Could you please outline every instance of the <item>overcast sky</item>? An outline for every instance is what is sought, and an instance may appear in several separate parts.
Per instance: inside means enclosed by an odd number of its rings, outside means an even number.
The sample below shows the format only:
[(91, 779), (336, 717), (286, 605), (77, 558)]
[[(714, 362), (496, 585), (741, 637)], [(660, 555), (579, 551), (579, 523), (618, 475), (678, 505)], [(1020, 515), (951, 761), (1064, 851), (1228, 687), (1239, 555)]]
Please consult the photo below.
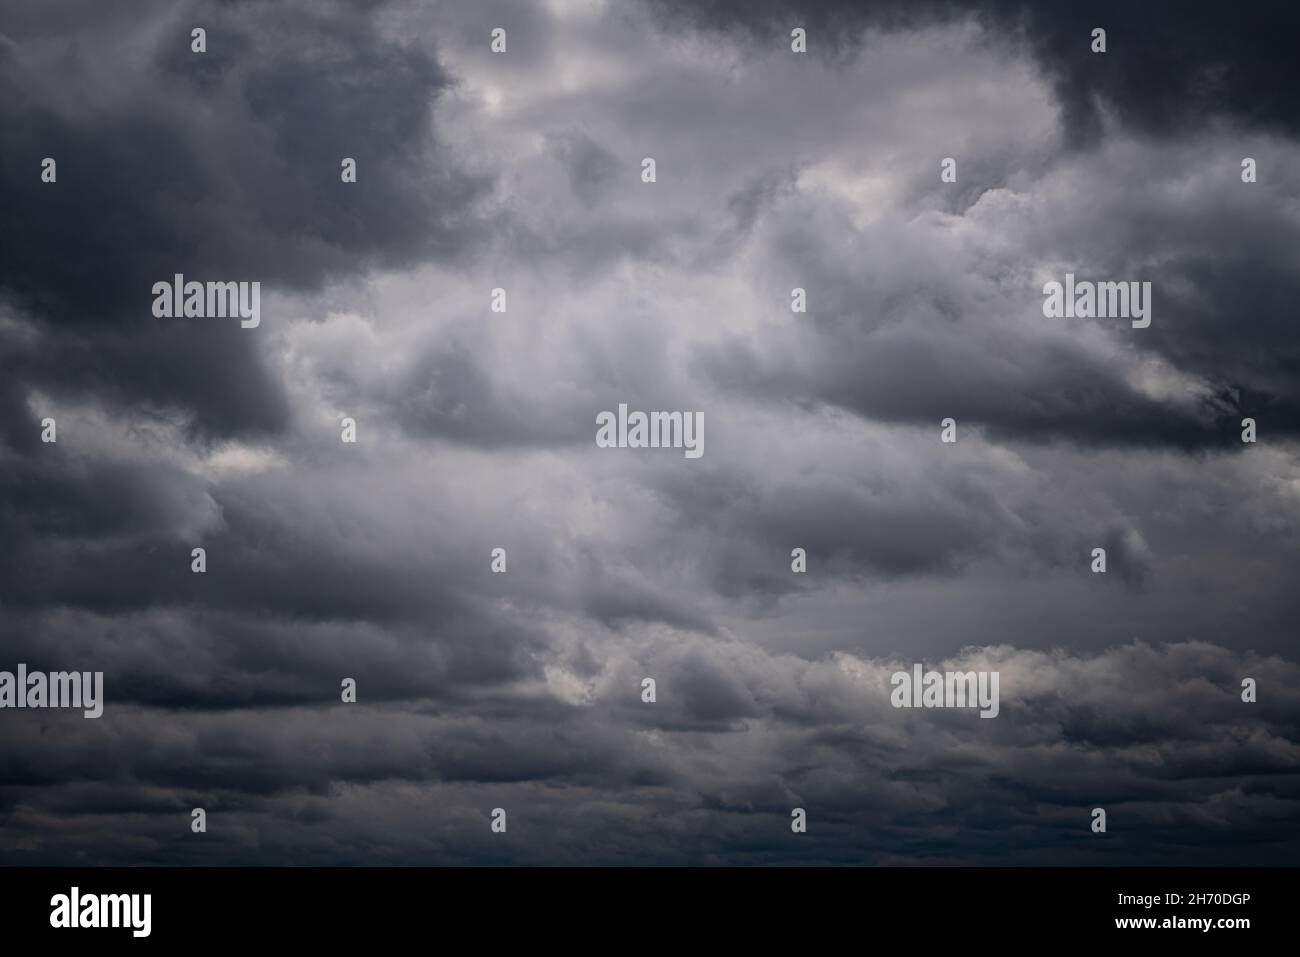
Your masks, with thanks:
[[(1300, 671), (1296, 651), (1300, 541), (1300, 71), (1293, 4), (1118, 3), (1084, 5), (641, 0), (421, 3), (0, 1), (0, 669), (104, 671), (105, 713), (0, 710), (0, 862), (221, 864), (1296, 863), (1300, 858)], [(891, 708), (889, 674), (914, 665), (1000, 672), (1001, 714)], [(262, 283), (261, 321), (154, 318), (151, 286), (174, 276)], [(596, 414), (619, 407), (701, 413), (705, 454), (596, 447)], [(1044, 318), (1042, 286), (1065, 277), (1152, 283), (1152, 321)], [(1089, 572), (1092, 548), (1107, 548), (1107, 574)], [(207, 809), (208, 833), (190, 833), (193, 807)], [(357, 159), (357, 183), (340, 182), (341, 158)], [(1108, 833), (1090, 832), (1092, 808), (1107, 809)], [(791, 52), (790, 29), (806, 28), (808, 53)], [(1090, 52), (1092, 28), (1107, 28), (1107, 53)], [(1241, 678), (1258, 680), (1258, 702), (1241, 702)], [(339, 441), (343, 416), (357, 420), (357, 443)], [(357, 704), (340, 702), (342, 678), (357, 680)], [(940, 182), (942, 158), (957, 159), (957, 183)], [(791, 833), (793, 807), (807, 809), (807, 834)], [(207, 549), (207, 573), (190, 572), (193, 547)], [(508, 833), (490, 832), (494, 807), (507, 809)], [(1258, 443), (1239, 440), (1245, 416), (1257, 419)], [(504, 55), (488, 49), (493, 27), (508, 31)], [(808, 573), (791, 573), (794, 547), (807, 549)], [(807, 313), (791, 312), (792, 288), (807, 289)], [(939, 441), (943, 418), (957, 420), (957, 443)], [(494, 547), (507, 549), (507, 573), (490, 572)], [(57, 159), (57, 182), (41, 182), (42, 158)], [(1242, 183), (1242, 158), (1257, 160), (1258, 182)]]

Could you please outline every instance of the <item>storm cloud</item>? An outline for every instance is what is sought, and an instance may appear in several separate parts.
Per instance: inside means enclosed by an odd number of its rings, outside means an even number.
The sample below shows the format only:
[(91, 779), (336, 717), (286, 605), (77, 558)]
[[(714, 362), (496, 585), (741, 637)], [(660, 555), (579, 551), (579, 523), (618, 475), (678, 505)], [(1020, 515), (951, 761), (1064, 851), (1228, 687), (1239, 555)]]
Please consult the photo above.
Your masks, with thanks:
[[(8, 864), (768, 864), (1285, 863), (1300, 851), (1300, 669), (1294, 654), (1300, 526), (1300, 354), (1291, 331), (1300, 233), (1300, 164), (1286, 11), (1205, 5), (863, 4), (529, 2), (0, 4), (0, 506), (0, 668), (104, 671), (105, 714), (0, 710), (0, 862)], [(150, 288), (174, 276), (263, 283), (262, 324), (153, 317)], [(891, 707), (890, 674), (916, 666), (1000, 673), (1000, 714)], [(1065, 276), (1153, 283), (1153, 323), (1045, 317), (1042, 288)], [(619, 406), (702, 413), (706, 451), (596, 447), (596, 415)], [(208, 834), (189, 833), (191, 808), (208, 810)], [(1108, 53), (1089, 51), (1092, 27), (1108, 29)], [(1108, 809), (1108, 834), (1089, 831), (1092, 808)], [(507, 835), (489, 831), (493, 807), (509, 811)], [(793, 27), (808, 29), (808, 53), (790, 51)], [(808, 833), (790, 831), (793, 808), (808, 811)], [(207, 53), (191, 52), (192, 28), (207, 29)], [(1242, 158), (1258, 160), (1258, 182), (1241, 181)], [(492, 28), (508, 31), (507, 52), (490, 51)]]

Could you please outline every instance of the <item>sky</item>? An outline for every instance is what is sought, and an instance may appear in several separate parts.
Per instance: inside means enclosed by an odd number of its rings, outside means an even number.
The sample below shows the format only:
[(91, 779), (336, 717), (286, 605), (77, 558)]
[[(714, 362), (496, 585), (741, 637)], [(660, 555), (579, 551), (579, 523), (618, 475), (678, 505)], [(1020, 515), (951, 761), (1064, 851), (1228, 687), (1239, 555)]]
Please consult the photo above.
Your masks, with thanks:
[[(1300, 663), (1296, 651), (1300, 541), (1300, 78), (1294, 5), (957, 3), (619, 0), (0, 2), (0, 669), (103, 671), (105, 712), (0, 709), (0, 864), (262, 865), (1211, 865), (1300, 863)], [(892, 707), (890, 675), (914, 667), (1000, 674), (1000, 713)], [(261, 322), (154, 316), (152, 284), (185, 278), (261, 283)], [(1079, 279), (1151, 282), (1151, 322), (1044, 316), (1045, 282)], [(620, 406), (698, 414), (705, 453), (597, 446), (597, 415)]]

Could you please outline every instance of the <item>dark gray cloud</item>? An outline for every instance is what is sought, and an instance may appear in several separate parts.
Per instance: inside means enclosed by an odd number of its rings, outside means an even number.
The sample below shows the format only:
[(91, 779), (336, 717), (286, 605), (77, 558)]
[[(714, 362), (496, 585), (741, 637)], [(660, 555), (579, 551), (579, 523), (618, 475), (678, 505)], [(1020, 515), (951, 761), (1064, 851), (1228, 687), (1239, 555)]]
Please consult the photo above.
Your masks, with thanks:
[[(992, 190), (955, 222), (939, 216), (888, 217), (857, 229), (839, 205), (800, 197), (789, 201), (790, 216), (765, 239), (758, 254), (810, 292), (807, 321), (777, 326), (760, 340), (740, 336), (702, 351), (701, 366), (722, 384), (774, 400), (832, 404), (870, 418), (929, 424), (961, 411), (993, 436), (1035, 440), (1065, 437), (1087, 443), (1238, 448), (1242, 417), (1264, 415), (1279, 433), (1295, 436), (1293, 348), (1282, 329), (1296, 274), (1284, 250), (1294, 243), (1293, 199), (1297, 185), (1287, 173), (1256, 196), (1241, 182), (1227, 137), (1210, 137), (1192, 147), (1184, 139), (1181, 160), (1172, 148), (1131, 146), (1063, 160), (1029, 191)], [(1151, 277), (1153, 319), (1146, 330), (1121, 320), (1043, 320), (1041, 282), (1066, 275)], [(1147, 371), (1157, 362), (1188, 381), (1183, 389), (1154, 391)], [(1198, 205), (1188, 203), (1186, 191), (1234, 189), (1243, 195), (1239, 205), (1213, 197)], [(1149, 169), (1161, 169), (1179, 185), (1154, 191), (1142, 184)], [(765, 291), (774, 301), (790, 295), (773, 281)], [(819, 237), (848, 235), (830, 249)], [(862, 270), (863, 256), (888, 268)], [(1025, 248), (1038, 267), (1026, 276)], [(1220, 241), (1230, 246), (1222, 257), (1213, 252)]]
[[(974, 650), (944, 667), (996, 666), (1002, 673), (1005, 714), (973, 738), (971, 713), (913, 712), (902, 718), (888, 707), (888, 672), (899, 664), (844, 657), (811, 662), (718, 644), (650, 653), (666, 690), (653, 729), (622, 713), (627, 695), (611, 680), (586, 705), (552, 706), (535, 714), (545, 725), (497, 715), (486, 700), (480, 714), (300, 707), (276, 711), (178, 712), (162, 733), (147, 711), (123, 707), (105, 724), (19, 715), (30, 724), (52, 721), (63, 745), (53, 754), (39, 734), (9, 744), (12, 770), (3, 789), (6, 860), (31, 860), (16, 834), (61, 822), (48, 847), (57, 854), (87, 849), (87, 861), (145, 858), (176, 863), (240, 861), (409, 863), (430, 858), (452, 862), (719, 862), (962, 863), (1000, 861), (1166, 861), (1175, 843), (1187, 864), (1259, 861), (1296, 851), (1295, 803), (1296, 668), (1275, 658), (1242, 658), (1214, 644), (1124, 645), (1097, 657), (1050, 656), (997, 648)], [(214, 826), (205, 842), (178, 840), (171, 833), (195, 803), (209, 808)], [(503, 805), (511, 816), (507, 850), (483, 840), (487, 811)], [(1110, 827), (1104, 848), (1077, 836), (1095, 806), (1107, 807)], [(1269, 688), (1270, 704), (1242, 706), (1236, 693), (1243, 669)], [(807, 840), (788, 833), (791, 806), (809, 808)], [(103, 830), (109, 820), (132, 821), (130, 832)], [(935, 835), (949, 830), (965, 836), (956, 844)], [(122, 744), (105, 754), (105, 732)]]
[[(46, 711), (0, 711), (0, 861), (7, 863), (1203, 863), (1275, 863), (1297, 857), (1296, 557), (1300, 557), (1295, 357), (1289, 329), (1300, 182), (1279, 37), (1255, 8), (1227, 27), (1199, 7), (1042, 12), (1037, 6), (515, 3), (250, 3), (6, 5), (0, 238), (0, 666), (105, 671), (104, 717)], [(265, 283), (261, 327), (154, 320), (149, 286), (175, 272)], [(913, 664), (1000, 672), (1000, 716), (890, 708), (889, 674)], [(1063, 274), (1154, 282), (1154, 324), (1043, 318), (1041, 284)], [(619, 406), (701, 412), (705, 454), (595, 447), (595, 415)], [(1111, 32), (1106, 59), (1085, 54), (1093, 15)], [(812, 31), (807, 57), (787, 48), (795, 21)], [(1093, 806), (1111, 815), (1104, 842), (1087, 830)], [(359, 159), (356, 187), (337, 182), (341, 156)], [(189, 53), (191, 26), (209, 30), (209, 54)], [(943, 156), (959, 158), (959, 183), (938, 182)], [(58, 184), (38, 181), (44, 155), (59, 157)], [(1243, 415), (1259, 419), (1259, 443), (1238, 441)], [(209, 834), (188, 832), (193, 806), (209, 810)], [(494, 806), (510, 813), (505, 839), (486, 826)], [(1241, 184), (1239, 161), (1258, 157), (1260, 182)], [(790, 833), (791, 808), (808, 809), (809, 833)], [(494, 26), (509, 31), (505, 57), (487, 49)], [(44, 416), (58, 419), (58, 443), (39, 441)], [(657, 158), (658, 182), (640, 182), (642, 157)], [(358, 703), (339, 701), (342, 678), (357, 679)], [(1244, 676), (1258, 680), (1258, 703), (1239, 700)], [(1107, 574), (1089, 571), (1093, 548), (1107, 548)], [(808, 312), (789, 311), (794, 286), (808, 290)], [(958, 420), (958, 442), (938, 441), (946, 416)], [(356, 419), (358, 442), (340, 443), (342, 418)], [(189, 571), (196, 546), (207, 549), (207, 573)]]
[[(221, 435), (284, 429), (288, 401), (247, 333), (234, 325), (162, 322), (151, 316), (152, 284), (180, 272), (190, 278), (263, 282), (265, 293), (303, 291), (380, 266), (398, 266), (456, 254), (468, 235), (464, 209), (483, 184), (460, 172), (440, 152), (431, 124), (433, 106), (450, 81), (430, 51), (382, 37), (360, 8), (343, 4), (189, 4), (126, 12), (106, 21), (81, 4), (75, 28), (61, 25), (66, 10), (47, 19), (26, 14), (7, 22), (11, 44), (0, 56), (7, 96), (2, 117), (8, 147), (1, 170), (8, 239), (0, 279), (8, 303), (36, 325), (41, 337), (31, 354), (4, 357), (9, 373), (43, 389), (190, 414), (196, 431)], [(361, 174), (353, 189), (340, 183), (340, 162), (355, 157)], [(190, 52), (190, 29), (198, 25), (208, 30), (208, 53)], [(41, 183), (39, 162), (48, 155), (58, 162), (58, 183)], [(63, 41), (68, 28), (87, 49), (80, 57)], [(5, 419), (21, 417), (21, 408), (9, 407)]]

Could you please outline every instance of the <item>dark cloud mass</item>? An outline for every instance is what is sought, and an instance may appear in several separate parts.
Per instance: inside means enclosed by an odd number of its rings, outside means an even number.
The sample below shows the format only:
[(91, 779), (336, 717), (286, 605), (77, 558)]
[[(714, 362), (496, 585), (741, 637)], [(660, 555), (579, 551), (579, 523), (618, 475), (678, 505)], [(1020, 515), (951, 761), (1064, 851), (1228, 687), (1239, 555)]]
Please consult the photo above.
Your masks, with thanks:
[[(59, 378), (62, 389), (93, 392), (115, 402), (172, 408), (193, 414), (196, 428), (221, 435), (285, 428), (289, 408), (280, 386), (248, 338), (231, 330), (160, 326), (151, 316), (152, 284), (180, 273), (195, 279), (256, 277), (278, 291), (302, 291), (379, 266), (398, 266), (454, 254), (463, 241), (461, 213), (479, 185), (439, 155), (430, 122), (435, 101), (451, 80), (428, 51), (379, 36), (368, 18), (345, 4), (156, 5), (105, 23), (88, 16), (83, 33), (51, 35), (21, 20), (0, 63), (4, 87), (18, 92), (0, 107), (7, 140), (0, 187), (6, 198), (6, 254), (0, 262), (0, 282), (12, 305), (37, 326), (41, 382)], [(352, 192), (336, 189), (342, 156), (354, 157), (367, 174)], [(50, 191), (29, 169), (45, 155), (60, 162), (58, 189)], [(201, 56), (190, 52), (190, 28), (204, 23), (211, 49)], [(23, 378), (32, 363), (11, 358), (12, 375)]]
[[(0, 864), (1295, 864), (1300, 847), (1300, 689), (1293, 571), (1300, 556), (1300, 347), (1294, 334), (1300, 190), (1294, 6), (1181, 3), (521, 1), (0, 3), (0, 668), (104, 671), (104, 716), (59, 710), (0, 710)], [(916, 665), (1000, 674), (999, 716), (890, 706), (890, 674)], [(1152, 282), (1152, 323), (1044, 317), (1042, 286), (1065, 276)], [(175, 275), (262, 283), (261, 321), (153, 318), (151, 287)], [(619, 407), (700, 412), (705, 454), (596, 447), (596, 414)], [(210, 815), (202, 841), (186, 827), (194, 806)], [(489, 832), (491, 808), (509, 810), (508, 836)], [(1088, 830), (1096, 806), (1110, 815), (1104, 840)], [(790, 52), (792, 27), (808, 29), (808, 54)], [(808, 834), (790, 832), (793, 807), (808, 809)], [(957, 183), (939, 181), (942, 158), (957, 158)], [(488, 50), (495, 26), (508, 30), (506, 54)], [(341, 158), (357, 159), (357, 183), (340, 181)], [(190, 51), (193, 27), (207, 29), (207, 53)], [(1096, 26), (1108, 30), (1106, 54), (1088, 49)], [(356, 419), (357, 443), (339, 441), (343, 417)], [(57, 183), (41, 182), (42, 158), (57, 159)], [(1257, 160), (1258, 182), (1242, 183), (1242, 158)]]

